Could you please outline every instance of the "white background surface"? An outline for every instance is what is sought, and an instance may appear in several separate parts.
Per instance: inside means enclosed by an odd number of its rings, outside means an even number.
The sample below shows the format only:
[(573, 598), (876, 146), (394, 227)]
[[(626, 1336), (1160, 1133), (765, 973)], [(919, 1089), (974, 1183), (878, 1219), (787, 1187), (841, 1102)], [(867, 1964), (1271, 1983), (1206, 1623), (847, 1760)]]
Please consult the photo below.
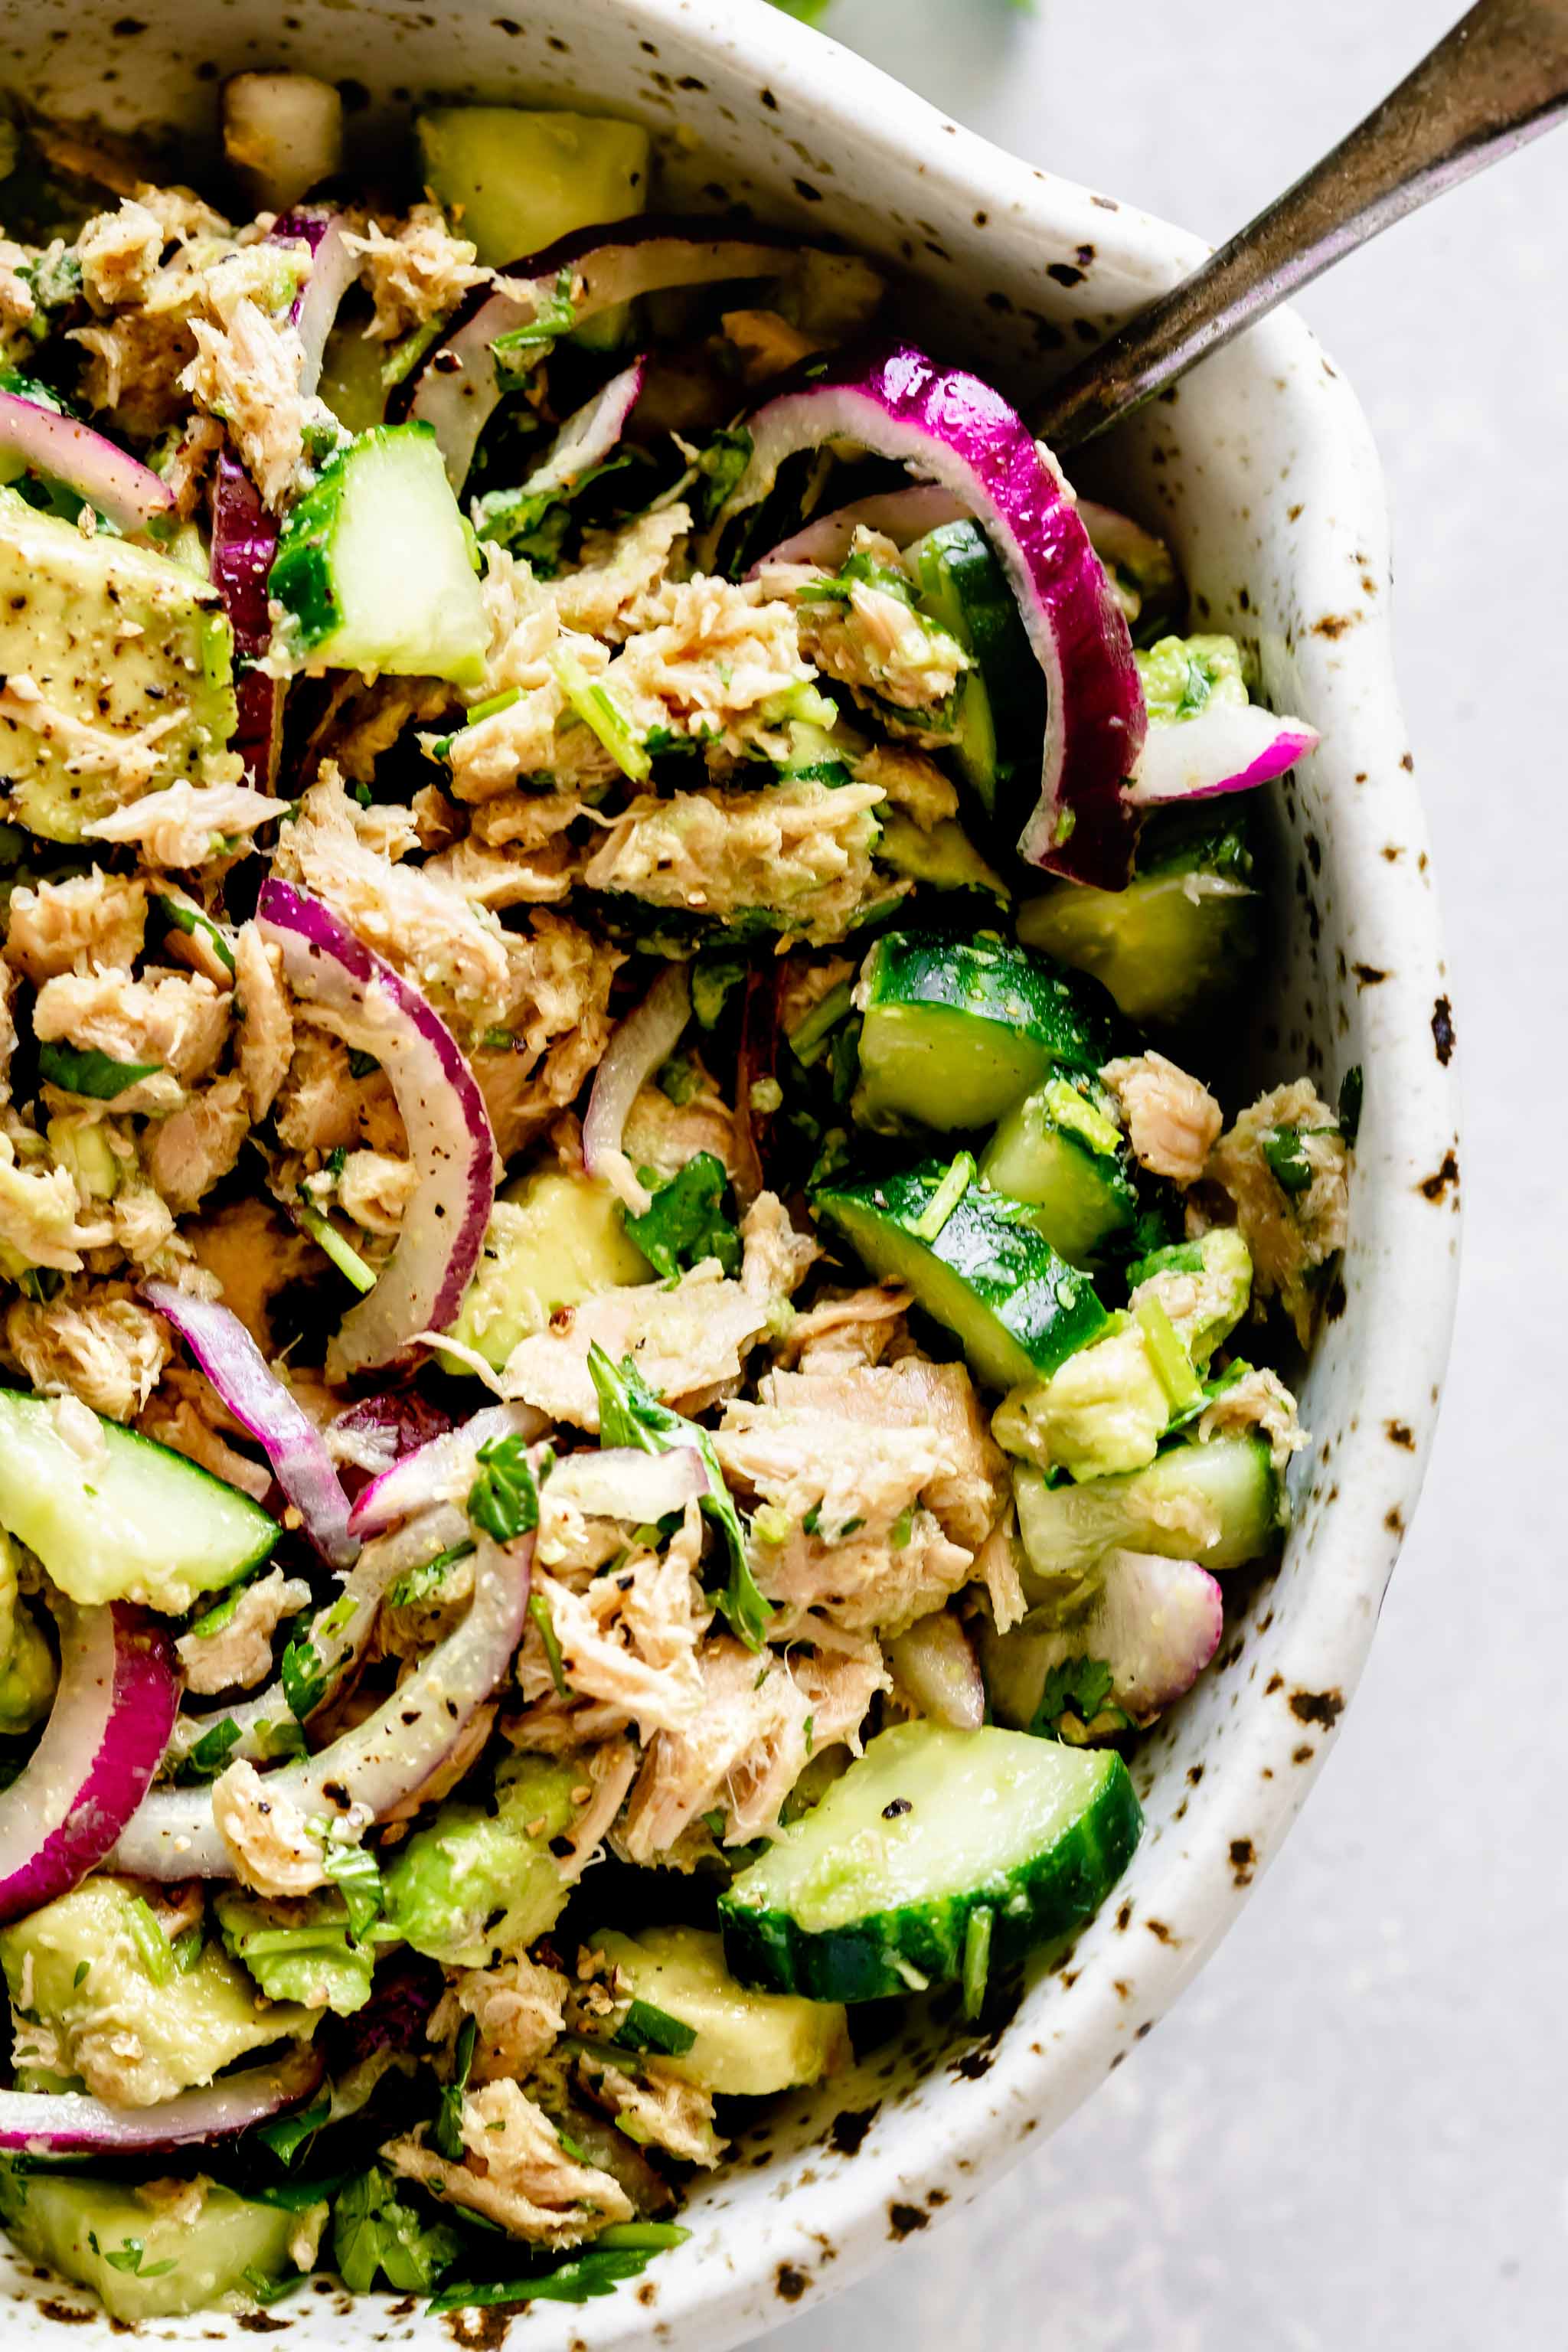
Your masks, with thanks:
[[(1367, 405), (1393, 487), (1401, 678), (1442, 882), (1466, 1096), (1468, 1223), (1458, 1340), (1436, 1459), (1363, 1684), (1302, 1821), (1231, 1937), (1184, 2001), (1071, 2123), (972, 2210), (902, 2250), (875, 2278), (771, 2337), (778, 2352), (1552, 2352), (1568, 2343), (1568, 1880), (1563, 1844), (1568, 1572), (1560, 1502), (1568, 1448), (1568, 863), (1561, 722), (1568, 505), (1568, 129), (1408, 221), (1310, 292), (1302, 306)], [(968, 124), (1028, 158), (1221, 239), (1362, 116), (1459, 12), (1460, 0), (1247, 0), (1224, 11), (1150, 0), (1040, 0), (1032, 18), (993, 0), (835, 0), (825, 26)]]

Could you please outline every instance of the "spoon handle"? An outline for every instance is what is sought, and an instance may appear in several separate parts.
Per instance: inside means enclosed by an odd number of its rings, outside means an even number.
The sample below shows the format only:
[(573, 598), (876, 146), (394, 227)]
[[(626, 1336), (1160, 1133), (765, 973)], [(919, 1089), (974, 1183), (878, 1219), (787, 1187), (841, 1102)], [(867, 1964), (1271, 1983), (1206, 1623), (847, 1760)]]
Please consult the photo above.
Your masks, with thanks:
[(1168, 294), (1144, 309), (1053, 388), (1037, 428), (1053, 447), (1068, 447), (1106, 429), (1382, 229), (1562, 120), (1568, 108), (1568, 0), (1479, 0), (1384, 101), (1310, 171)]

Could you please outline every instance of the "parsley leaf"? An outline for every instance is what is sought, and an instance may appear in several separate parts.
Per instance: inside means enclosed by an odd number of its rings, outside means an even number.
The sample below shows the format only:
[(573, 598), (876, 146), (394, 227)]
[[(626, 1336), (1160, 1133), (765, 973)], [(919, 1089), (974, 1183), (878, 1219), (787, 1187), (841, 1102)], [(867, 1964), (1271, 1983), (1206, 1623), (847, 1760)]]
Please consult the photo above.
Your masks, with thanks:
[(231, 1717), (223, 1717), (198, 1739), (184, 1760), (180, 1778), (202, 1780), (216, 1778), (226, 1767), (230, 1751), (241, 1737), (240, 1726)]
[[(374, 1853), (361, 1846), (339, 1843), (322, 1834), (322, 1868), (342, 1894), (352, 1935), (362, 1941), (384, 1911), (384, 1901), (379, 1864)], [(323, 1825), (319, 1822), (310, 1825), (321, 1835)]]
[(1280, 1190), (1294, 1196), (1309, 1189), (1312, 1181), (1312, 1169), (1302, 1148), (1302, 1136), (1300, 1129), (1287, 1125), (1266, 1130), (1260, 1139), (1263, 1156)]
[(310, 1625), (308, 1633), (286, 1645), (281, 1663), (281, 1680), (287, 1702), (296, 1720), (301, 1723), (320, 1706), (327, 1694), (331, 1675), (315, 1642), (327, 1645), (334, 1641), (353, 1613), (355, 1602), (352, 1595), (344, 1593)]
[(617, 1370), (599, 1343), (591, 1343), (586, 1362), (600, 1406), (602, 1447), (627, 1446), (650, 1454), (662, 1454), (681, 1446), (696, 1446), (708, 1475), (709, 1491), (700, 1500), (700, 1509), (722, 1536), (730, 1564), (730, 1577), (718, 1597), (718, 1605), (742, 1643), (754, 1651), (760, 1649), (773, 1608), (755, 1583), (748, 1560), (744, 1524), (723, 1477), (710, 1433), (655, 1398), (628, 1357)]
[(55, 1040), (39, 1044), (37, 1064), (39, 1077), (71, 1093), (93, 1099), (110, 1100), (163, 1069), (160, 1064), (135, 1064), (118, 1062), (97, 1049), (79, 1050)]
[[(478, 1451), (479, 1473), (467, 1498), (469, 1520), (499, 1543), (509, 1543), (537, 1527), (539, 1519), (538, 1481), (523, 1437), (515, 1433), (490, 1440)], [(549, 1459), (542, 1464), (542, 1474), (548, 1475)]]
[(404, 2293), (429, 2291), (462, 2252), (464, 2242), (456, 2231), (441, 2221), (426, 2227), (415, 2209), (400, 2200), (386, 2172), (374, 2167), (346, 2185), (334, 2200), (332, 2224), (333, 2262), (348, 2290), (358, 2294), (371, 2290), (379, 2274), (392, 2290)]
[(103, 2250), (103, 2258), (111, 2268), (146, 2280), (165, 2275), (176, 2267), (175, 2257), (149, 2264), (144, 2263), (144, 2246), (142, 2241), (129, 2237), (117, 2248)]
[(625, 1214), (626, 1232), (658, 1275), (670, 1278), (709, 1257), (717, 1258), (726, 1276), (735, 1277), (741, 1267), (741, 1236), (725, 1205), (729, 1189), (726, 1171), (716, 1154), (705, 1151), (696, 1154), (674, 1178), (656, 1190), (649, 1209), (641, 1215)]
[(309, 2147), (331, 2113), (331, 2091), (323, 2092), (317, 2101), (291, 2114), (255, 2127), (255, 2137), (268, 2147), (286, 2168)]

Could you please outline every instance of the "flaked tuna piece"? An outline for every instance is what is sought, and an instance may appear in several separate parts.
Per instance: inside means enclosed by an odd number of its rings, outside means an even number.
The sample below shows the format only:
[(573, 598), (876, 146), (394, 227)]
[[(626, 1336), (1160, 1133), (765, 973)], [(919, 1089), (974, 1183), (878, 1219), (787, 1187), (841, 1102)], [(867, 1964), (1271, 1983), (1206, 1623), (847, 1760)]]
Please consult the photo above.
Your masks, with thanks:
[(289, 997), (281, 979), (281, 950), (264, 941), (254, 921), (242, 924), (235, 937), (235, 1008), (237, 1024), (237, 1062), (252, 1121), (260, 1121), (271, 1108), (288, 1073), (294, 1048), (294, 1027)]
[(146, 883), (140, 877), (119, 877), (97, 870), (62, 881), (16, 885), (11, 892), (5, 939), (5, 961), (37, 987), (59, 974), (114, 967), (128, 970), (143, 947), (146, 910)]
[[(1316, 1302), (1312, 1281), (1314, 1272), (1344, 1246), (1348, 1222), (1348, 1150), (1334, 1115), (1308, 1079), (1272, 1089), (1245, 1111), (1214, 1146), (1206, 1173), (1230, 1198), (1239, 1230), (1253, 1257), (1257, 1290), (1263, 1296), (1278, 1295), (1304, 1347), (1310, 1341)], [(1295, 1129), (1310, 1178), (1302, 1191), (1286, 1192), (1265, 1157), (1264, 1141), (1279, 1127)]]
[(467, 289), (486, 280), (490, 273), (477, 265), (477, 250), (472, 242), (452, 234), (438, 205), (420, 202), (388, 230), (374, 218), (366, 222), (363, 235), (350, 235), (347, 243), (362, 258), (360, 279), (373, 298), (374, 314), (363, 331), (371, 341), (393, 341), (410, 331), (437, 320), (455, 309)]
[(427, 2024), (428, 2040), (446, 2046), (451, 2057), (464, 2019), (472, 2018), (477, 2029), (469, 2078), (476, 2085), (500, 2079), (525, 2077), (557, 2041), (563, 2028), (563, 2012), (571, 1984), (563, 1973), (522, 1958), (507, 1960), (489, 1969), (465, 1969), (453, 1976)]
[[(201, 975), (165, 973), (137, 982), (119, 971), (82, 974), (64, 973), (47, 981), (38, 992), (34, 1012), (35, 1031), (40, 1042), (63, 1041), (82, 1051), (95, 1050), (121, 1064), (156, 1066), (184, 1087), (197, 1084), (213, 1072), (228, 1037), (231, 999)], [(127, 1099), (119, 1097), (116, 1108), (127, 1108)]]
[(156, 1191), (177, 1215), (188, 1214), (236, 1165), (250, 1129), (250, 1117), (242, 1078), (230, 1075), (202, 1089), (151, 1130), (145, 1148), (146, 1171)]
[(848, 1291), (824, 1291), (810, 1309), (797, 1317), (778, 1346), (780, 1360), (808, 1375), (830, 1376), (875, 1365), (908, 1339), (904, 1318), (913, 1295), (895, 1283)]
[(71, 1393), (96, 1412), (121, 1423), (131, 1421), (146, 1404), (168, 1360), (169, 1348), (163, 1326), (152, 1311), (122, 1290), (58, 1297), (42, 1303), (16, 1298), (5, 1311), (5, 1345), (34, 1388), (46, 1394)]
[(716, 1262), (709, 1259), (668, 1288), (643, 1286), (609, 1290), (559, 1313), (548, 1330), (525, 1339), (514, 1349), (500, 1380), (505, 1393), (533, 1404), (553, 1420), (595, 1433), (599, 1426), (599, 1403), (586, 1366), (589, 1345), (596, 1341), (617, 1365), (628, 1356), (654, 1394), (680, 1408), (694, 1409), (739, 1381), (745, 1358), (767, 1328), (772, 1303), (751, 1297), (739, 1282), (726, 1281)]
[(462, 2098), (458, 2129), (466, 2154), (460, 2163), (439, 2157), (426, 2145), (422, 2132), (394, 2140), (382, 2150), (383, 2160), (396, 2174), (417, 2182), (433, 2197), (473, 2210), (514, 2236), (550, 2247), (567, 2247), (593, 2235), (606, 2223), (630, 2220), (634, 2210), (624, 2190), (609, 2174), (569, 2154), (555, 2126), (513, 2080), (497, 2078)]
[(216, 1633), (207, 1636), (194, 1632), (182, 1636), (175, 1644), (188, 1691), (201, 1696), (237, 1689), (250, 1689), (273, 1671), (273, 1638), (279, 1625), (310, 1603), (310, 1584), (276, 1568), (242, 1590), (233, 1615)]
[(1190, 1185), (1200, 1180), (1224, 1121), (1220, 1107), (1202, 1084), (1160, 1053), (1152, 1050), (1141, 1055), (1118, 1059), (1105, 1066), (1100, 1076), (1116, 1098), (1134, 1158), (1142, 1168), (1180, 1184)]
[(839, 1449), (847, 1451), (855, 1442), (844, 1433), (848, 1429), (929, 1430), (951, 1463), (922, 1487), (921, 1496), (954, 1541), (977, 1549), (1003, 1512), (1011, 1493), (1005, 1460), (992, 1437), (969, 1374), (961, 1363), (934, 1364), (914, 1354), (890, 1363), (829, 1373), (773, 1371), (758, 1383), (762, 1408), (786, 1417), (803, 1413), (826, 1416), (839, 1426)]

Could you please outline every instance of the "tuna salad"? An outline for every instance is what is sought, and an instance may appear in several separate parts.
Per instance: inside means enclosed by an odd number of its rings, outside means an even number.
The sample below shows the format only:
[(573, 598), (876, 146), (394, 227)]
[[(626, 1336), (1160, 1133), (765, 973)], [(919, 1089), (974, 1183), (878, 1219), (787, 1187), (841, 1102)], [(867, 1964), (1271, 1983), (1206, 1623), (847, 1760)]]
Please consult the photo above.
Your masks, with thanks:
[(1301, 1432), (1290, 1388), (1343, 1244), (1360, 1077), (1237, 1091), (1247, 992), (1279, 949), (1261, 885), (1256, 795), (1317, 740), (1250, 698), (1256, 648), (1200, 630), (1167, 545), (1075, 489), (998, 389), (900, 333), (904, 297), (860, 257), (746, 218), (662, 215), (647, 134), (630, 122), (486, 106), (425, 110), (404, 153), (343, 158), (339, 93), (301, 75), (253, 73), (223, 90), (224, 163), (199, 194), (151, 157), (33, 120), (0, 127), (0, 1951), (12, 2030), (0, 2097), (0, 2221), (26, 2258), (95, 2293), (116, 2321), (270, 2305), (319, 2272), (450, 2310), (605, 2294), (683, 2238), (680, 2204), (770, 2099), (848, 2069), (924, 1994), (980, 2032), (1026, 1964), (1083, 1927), (1130, 1863), (1142, 1826), (1128, 1758), (1215, 1654), (1232, 1580), (1275, 1553)]

